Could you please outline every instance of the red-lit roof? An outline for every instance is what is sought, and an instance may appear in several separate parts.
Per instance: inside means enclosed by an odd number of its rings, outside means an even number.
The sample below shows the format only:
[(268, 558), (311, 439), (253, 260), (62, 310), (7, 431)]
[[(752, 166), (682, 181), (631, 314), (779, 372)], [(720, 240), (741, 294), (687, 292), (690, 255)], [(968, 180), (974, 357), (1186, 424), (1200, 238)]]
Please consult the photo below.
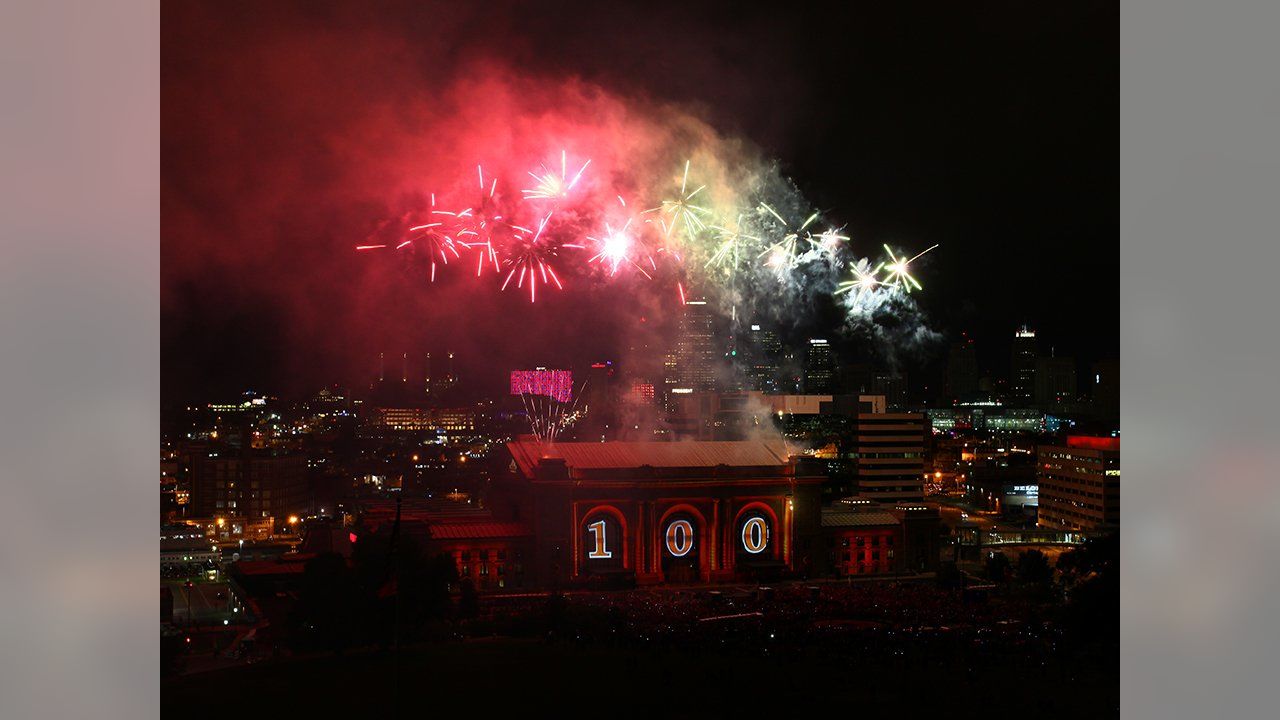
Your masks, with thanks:
[(824, 511), (821, 516), (821, 526), (825, 528), (830, 527), (864, 527), (897, 526), (899, 522), (898, 518), (886, 511), (879, 510), (845, 512), (835, 511)]
[(621, 469), (648, 466), (666, 468), (710, 468), (722, 465), (733, 467), (779, 467), (789, 464), (787, 448), (782, 441), (692, 441), (670, 442), (563, 442), (546, 445), (530, 440), (520, 440), (507, 444), (522, 471), (529, 476), (542, 458), (560, 458), (571, 469)]
[(527, 526), (518, 522), (486, 522), (456, 523), (432, 524), (429, 528), (432, 539), (462, 540), (471, 539), (504, 538), (528, 536), (531, 532)]
[(1120, 437), (1103, 437), (1091, 436), (1069, 435), (1067, 438), (1067, 446), (1074, 448), (1084, 448), (1088, 449), (1112, 451), (1118, 452), (1120, 449)]

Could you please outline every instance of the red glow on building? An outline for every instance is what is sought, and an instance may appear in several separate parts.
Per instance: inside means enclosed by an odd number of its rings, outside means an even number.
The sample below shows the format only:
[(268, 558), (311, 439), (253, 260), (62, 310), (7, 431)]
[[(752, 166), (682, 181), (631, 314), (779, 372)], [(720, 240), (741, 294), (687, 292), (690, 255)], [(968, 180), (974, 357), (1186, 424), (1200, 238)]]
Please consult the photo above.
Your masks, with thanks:
[(1119, 452), (1120, 448), (1120, 437), (1104, 437), (1072, 435), (1067, 437), (1067, 446), (1073, 448), (1078, 448)]

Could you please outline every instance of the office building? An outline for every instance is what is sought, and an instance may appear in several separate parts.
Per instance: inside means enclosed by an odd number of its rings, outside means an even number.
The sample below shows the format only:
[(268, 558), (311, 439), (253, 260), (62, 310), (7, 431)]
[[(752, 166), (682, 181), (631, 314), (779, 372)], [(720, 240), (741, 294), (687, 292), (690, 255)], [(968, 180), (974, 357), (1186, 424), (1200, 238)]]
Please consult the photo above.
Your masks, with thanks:
[(1050, 409), (1073, 404), (1078, 400), (1076, 365), (1074, 357), (1039, 357), (1036, 362), (1034, 377), (1034, 394), (1035, 406), (1041, 409)]
[(925, 438), (928, 428), (925, 416), (920, 413), (858, 412), (853, 428), (854, 442), (853, 456), (858, 497), (884, 503), (919, 502), (924, 496), (923, 480), (925, 456)]
[(664, 406), (671, 411), (671, 394), (714, 390), (717, 386), (718, 368), (723, 354), (717, 352), (714, 314), (705, 299), (696, 299), (685, 302), (678, 319), (675, 341), (668, 354), (664, 369)]
[(804, 371), (804, 389), (806, 394), (814, 394), (829, 393), (833, 391), (834, 381), (834, 367), (832, 350), (828, 340), (819, 338), (812, 338), (807, 341)]
[(309, 510), (306, 457), (299, 454), (276, 454), (246, 450), (226, 452), (205, 448), (192, 452), (188, 459), (191, 517), (243, 517), (251, 521), (263, 518), (273, 518), (276, 526), (281, 528), (290, 515), (306, 515)]
[(1066, 445), (1042, 445), (1037, 452), (1037, 471), (1039, 490), (1039, 526), (1088, 532), (1118, 528), (1120, 521), (1120, 439), (1115, 437), (1068, 436)]
[(905, 408), (908, 403), (908, 383), (906, 374), (901, 372), (887, 372), (882, 371), (873, 373), (870, 389), (871, 393), (884, 396), (889, 409), (897, 411)]
[(748, 389), (763, 392), (778, 392), (779, 384), (783, 351), (779, 337), (775, 331), (758, 323), (754, 323), (749, 326), (746, 345), (747, 359), (747, 379)]
[(979, 372), (974, 341), (966, 335), (962, 335), (962, 339), (951, 346), (949, 353), (946, 374), (946, 393), (949, 400), (953, 402), (971, 401), (978, 393)]

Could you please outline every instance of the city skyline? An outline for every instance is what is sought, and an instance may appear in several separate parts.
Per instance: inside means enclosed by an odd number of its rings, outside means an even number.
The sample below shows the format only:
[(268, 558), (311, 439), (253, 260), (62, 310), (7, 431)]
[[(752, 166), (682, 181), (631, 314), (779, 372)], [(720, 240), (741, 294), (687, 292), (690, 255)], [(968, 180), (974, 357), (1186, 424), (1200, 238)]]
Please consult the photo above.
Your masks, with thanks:
[[(880, 712), (1056, 709), (1080, 718), (1116, 709), (1120, 483), (1116, 47), (1108, 5), (909, 8), (886, 3), (822, 8), (580, 3), (308, 2), (167, 4), (162, 29), (160, 559), (160, 679), (167, 713), (307, 710), (324, 694), (322, 714), (419, 710), (492, 715), (503, 700), (538, 716), (575, 658), (594, 658), (592, 672), (568, 670), (577, 700), (559, 714), (589, 714), (631, 691), (624, 713), (721, 715), (758, 703), (723, 679), (781, 680), (769, 697), (794, 709), (823, 696)], [(699, 677), (679, 698), (635, 690)], [(422, 694), (422, 685), (457, 672), (444, 691)], [(303, 681), (334, 689), (299, 694)]]

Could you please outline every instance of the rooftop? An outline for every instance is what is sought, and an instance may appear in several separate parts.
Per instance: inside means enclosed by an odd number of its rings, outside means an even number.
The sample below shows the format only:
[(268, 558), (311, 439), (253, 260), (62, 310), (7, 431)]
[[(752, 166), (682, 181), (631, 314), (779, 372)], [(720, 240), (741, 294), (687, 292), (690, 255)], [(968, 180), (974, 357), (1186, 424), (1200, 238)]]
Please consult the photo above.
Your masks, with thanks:
[(432, 539), (481, 539), (523, 537), (531, 535), (531, 531), (527, 525), (517, 522), (456, 522), (452, 523), (429, 524), (429, 531)]
[(642, 467), (694, 469), (719, 467), (784, 468), (791, 464), (786, 446), (781, 440), (646, 442), (560, 442), (552, 444), (541, 444), (533, 440), (522, 439), (507, 444), (521, 471), (527, 476), (532, 476), (534, 468), (545, 459), (562, 460), (569, 471), (631, 469)]
[(895, 526), (899, 524), (898, 518), (888, 511), (880, 510), (873, 510), (835, 511), (827, 510), (822, 513), (821, 520), (821, 526), (825, 528), (830, 527), (857, 527), (880, 526)]

